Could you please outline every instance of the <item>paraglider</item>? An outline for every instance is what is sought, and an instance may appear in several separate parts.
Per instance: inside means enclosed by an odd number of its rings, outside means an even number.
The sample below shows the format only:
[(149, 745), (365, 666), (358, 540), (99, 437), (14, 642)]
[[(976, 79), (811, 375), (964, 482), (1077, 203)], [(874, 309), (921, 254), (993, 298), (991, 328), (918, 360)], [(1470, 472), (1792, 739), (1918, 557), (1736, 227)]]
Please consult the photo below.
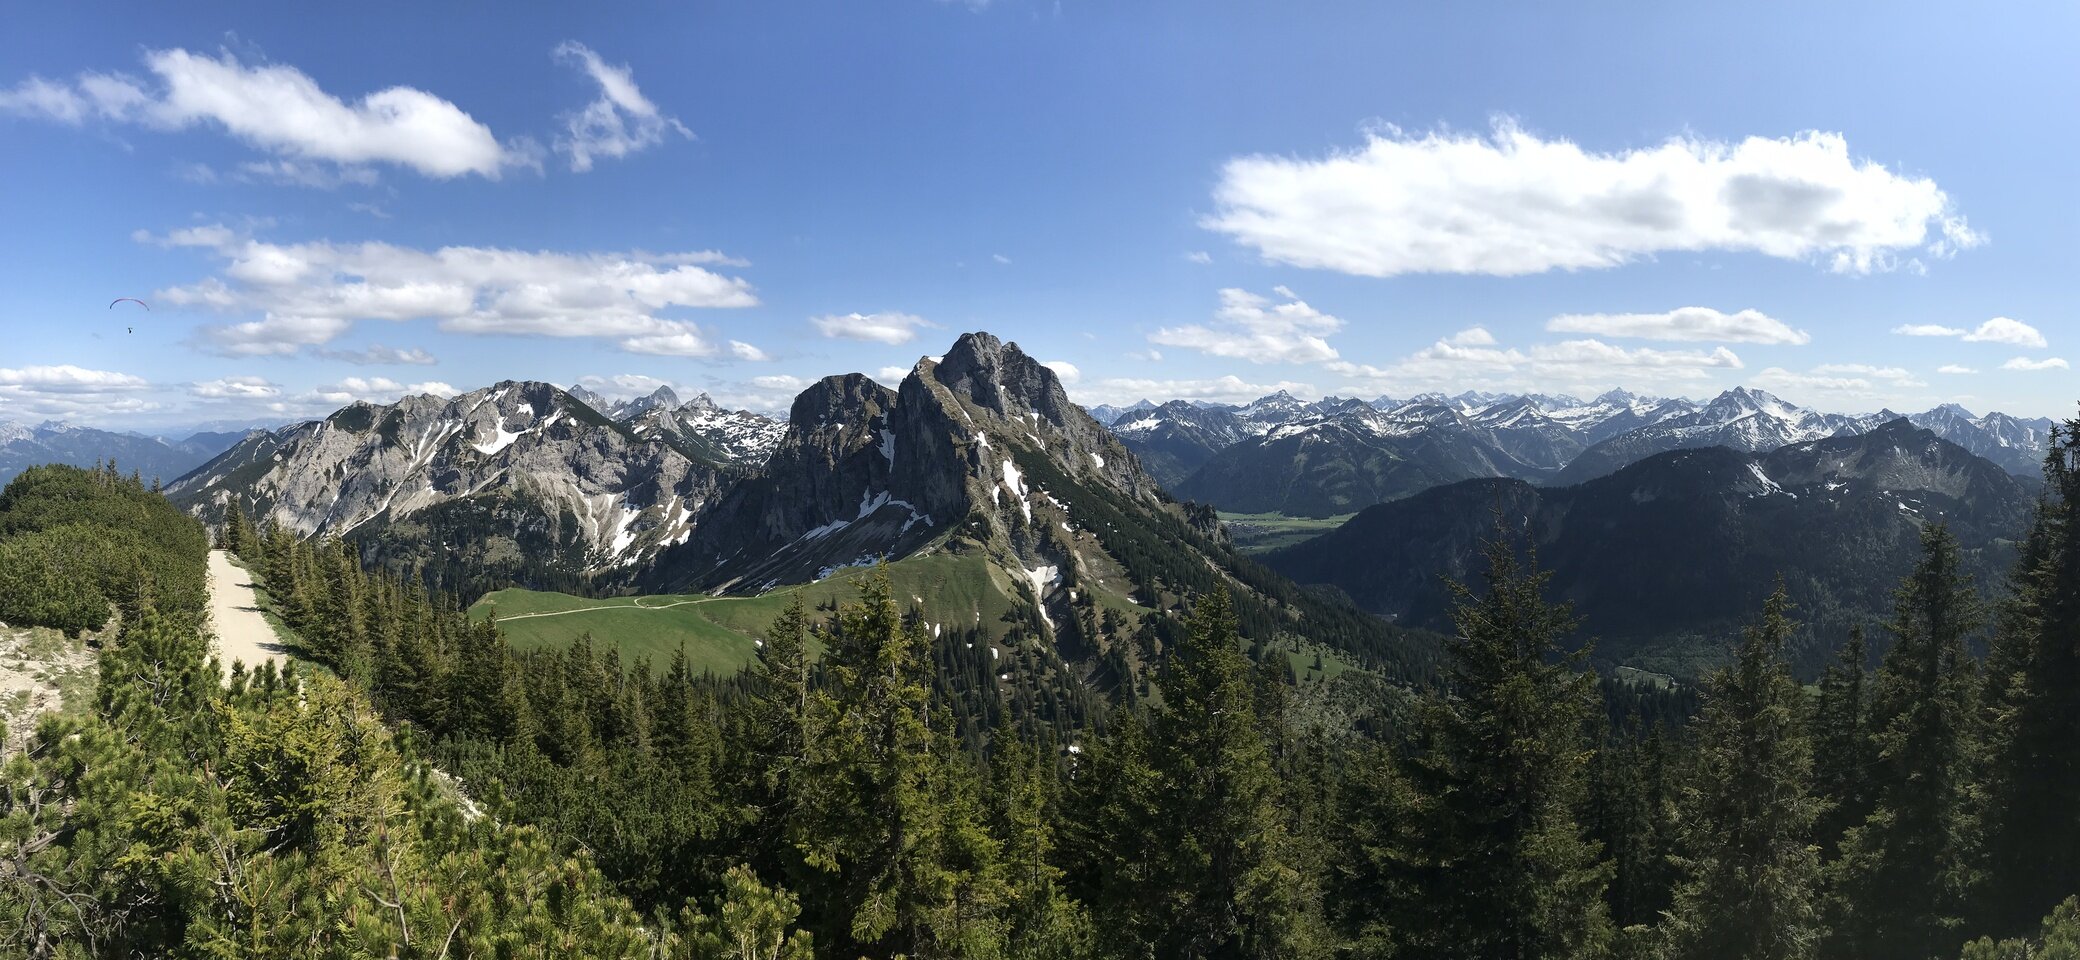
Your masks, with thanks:
[[(135, 303), (150, 312), (150, 306), (140, 299), (127, 297), (112, 300), (108, 308), (112, 310), (116, 304), (124, 302), (130, 302)], [(126, 333), (134, 334), (134, 327), (130, 327), (126, 326)]]

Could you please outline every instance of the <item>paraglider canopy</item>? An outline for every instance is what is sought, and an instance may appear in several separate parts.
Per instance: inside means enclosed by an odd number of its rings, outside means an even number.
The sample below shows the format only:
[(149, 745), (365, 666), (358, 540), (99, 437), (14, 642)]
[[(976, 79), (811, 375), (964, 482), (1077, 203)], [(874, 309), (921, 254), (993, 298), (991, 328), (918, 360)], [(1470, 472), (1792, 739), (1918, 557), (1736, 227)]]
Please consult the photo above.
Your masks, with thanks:
[(117, 303), (126, 302), (130, 302), (135, 303), (149, 311), (150, 309), (148, 305), (139, 298), (118, 298), (109, 304), (109, 309), (112, 309)]

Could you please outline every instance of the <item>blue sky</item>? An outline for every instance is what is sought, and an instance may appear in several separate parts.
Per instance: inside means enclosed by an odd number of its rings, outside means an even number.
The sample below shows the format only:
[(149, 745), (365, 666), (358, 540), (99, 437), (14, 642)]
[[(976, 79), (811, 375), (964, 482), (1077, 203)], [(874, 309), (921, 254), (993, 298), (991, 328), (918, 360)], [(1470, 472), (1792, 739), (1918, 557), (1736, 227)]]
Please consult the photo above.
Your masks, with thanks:
[(0, 420), (64, 419), (143, 427), (312, 415), (347, 401), (532, 377), (624, 394), (664, 383), (771, 410), (817, 375), (907, 367), (968, 329), (987, 329), (1057, 363), (1085, 403), (1180, 396), (1235, 400), (1283, 386), (1303, 394), (1405, 395), (1435, 389), (1631, 390), (1702, 397), (1743, 382), (1825, 410), (1922, 409), (1944, 401), (2029, 415), (2071, 415), (2076, 391), (2076, 183), (2079, 7), (2049, 3), (1955, 12), (1890, 4), (1438, 5), (851, 0), (847, 2), (501, 6), (394, 4), (16, 7), (0, 40), (0, 166), (9, 215), (1, 219)]

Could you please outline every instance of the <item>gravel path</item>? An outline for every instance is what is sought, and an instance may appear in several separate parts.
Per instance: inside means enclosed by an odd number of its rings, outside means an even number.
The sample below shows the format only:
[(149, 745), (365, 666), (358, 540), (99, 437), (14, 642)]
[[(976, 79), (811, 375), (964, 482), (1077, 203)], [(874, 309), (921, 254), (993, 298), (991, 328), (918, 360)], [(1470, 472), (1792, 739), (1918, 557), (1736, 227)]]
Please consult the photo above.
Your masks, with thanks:
[(251, 576), (232, 562), (228, 554), (220, 549), (209, 553), (209, 583), (211, 614), (218, 655), (227, 674), (233, 661), (244, 663), (250, 671), (263, 661), (273, 661), (278, 670), (287, 659), (286, 651), (273, 627), (261, 613)]

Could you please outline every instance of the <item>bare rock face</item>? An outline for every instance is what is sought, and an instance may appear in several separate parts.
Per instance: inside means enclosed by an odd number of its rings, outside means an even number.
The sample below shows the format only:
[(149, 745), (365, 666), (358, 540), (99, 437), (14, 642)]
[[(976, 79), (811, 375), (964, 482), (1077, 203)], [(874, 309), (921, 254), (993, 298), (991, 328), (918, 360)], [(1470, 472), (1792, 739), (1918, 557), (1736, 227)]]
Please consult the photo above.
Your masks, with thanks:
[(511, 381), (451, 398), (417, 395), (386, 406), (356, 403), (324, 419), (251, 435), (231, 450), (174, 483), (167, 492), (208, 519), (219, 519), (234, 501), (263, 524), (271, 521), (299, 536), (364, 534), (460, 501), (500, 497), (526, 502), (538, 516), (537, 531), (553, 542), (579, 545), (578, 574), (635, 566), (691, 534), (694, 520), (722, 490), (725, 472), (716, 465), (693, 460), (664, 441), (643, 439), (550, 384)]
[(826, 378), (802, 393), (791, 409), (787, 433), (760, 476), (744, 481), (699, 521), (693, 540), (664, 557), (645, 584), (660, 589), (750, 590), (826, 576), (835, 569), (905, 556), (952, 532), (969, 543), (994, 544), (1023, 570), (1047, 559), (1028, 532), (1035, 527), (1034, 501), (1048, 495), (1026, 482), (1027, 464), (1039, 459), (1061, 474), (1105, 486), (1153, 506), (1161, 497), (1132, 454), (1107, 430), (1068, 399), (1053, 371), (987, 333), (964, 334), (939, 362), (923, 358), (893, 393), (860, 374)]

